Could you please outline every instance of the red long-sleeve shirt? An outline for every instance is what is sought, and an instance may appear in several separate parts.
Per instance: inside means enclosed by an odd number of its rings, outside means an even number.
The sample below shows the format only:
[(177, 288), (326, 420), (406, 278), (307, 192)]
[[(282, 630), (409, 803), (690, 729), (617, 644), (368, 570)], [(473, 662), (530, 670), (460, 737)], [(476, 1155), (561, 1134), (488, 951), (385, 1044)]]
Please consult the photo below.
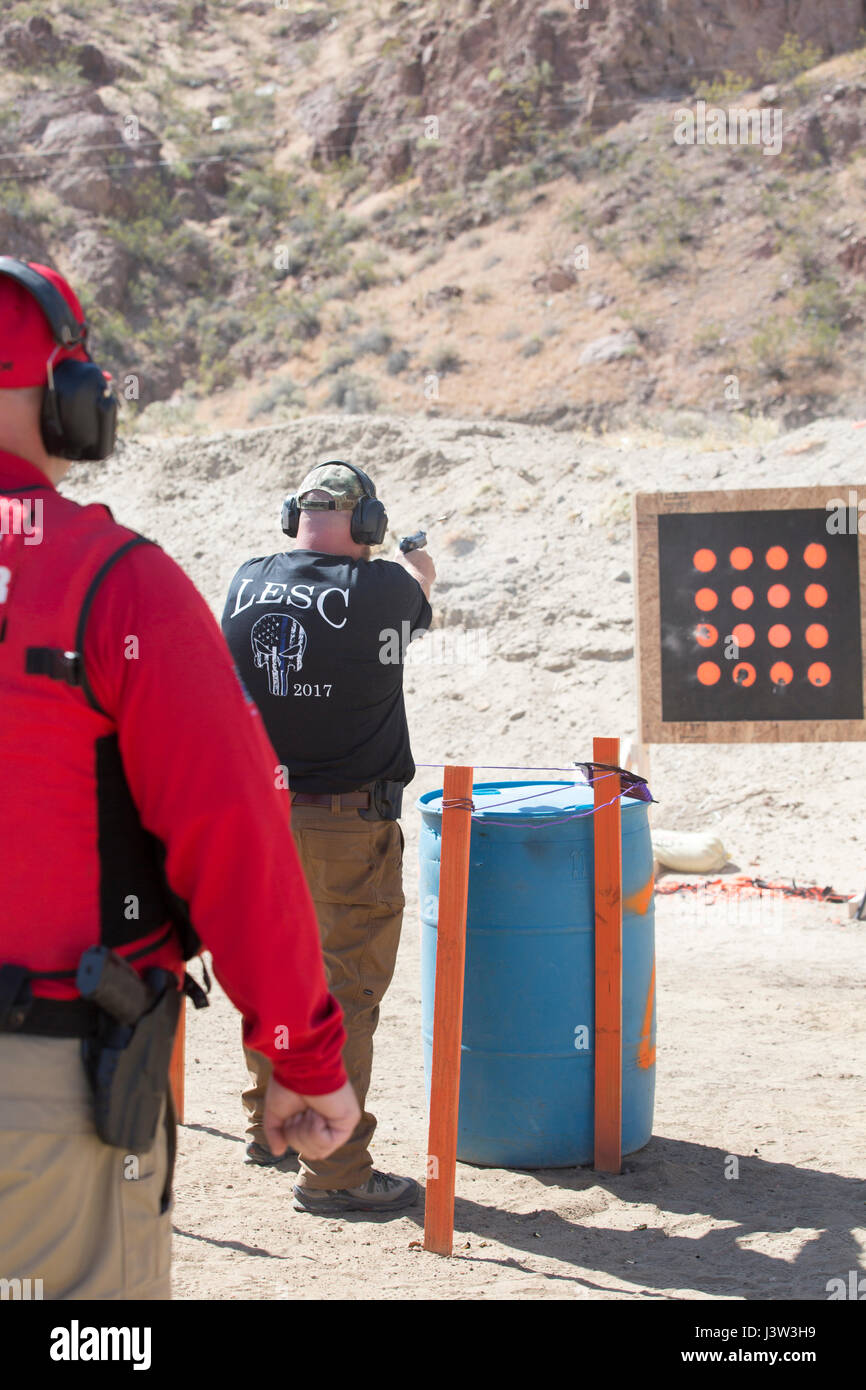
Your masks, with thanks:
[[(277, 784), (276, 758), (256, 709), (245, 695), (211, 611), (180, 567), (155, 545), (138, 545), (116, 561), (98, 589), (87, 622), (83, 661), (95, 699), (115, 725), (126, 778), (142, 824), (166, 846), (165, 872), (171, 889), (185, 902), (204, 947), (211, 950), (216, 976), (243, 1016), (245, 1044), (271, 1058), (278, 1082), (309, 1095), (338, 1090), (347, 1078), (340, 1057), (345, 1038), (339, 1006), (327, 990), (314, 909), (289, 828), (289, 797)], [(61, 900), (49, 906), (48, 930), (24, 951), (25, 934), (0, 925), (0, 964), (11, 957), (35, 969), (48, 969), (55, 936), (67, 959), (98, 939), (96, 923), (90, 940), (64, 940), (75, 906)], [(0, 453), (0, 492), (39, 487), (49, 517), (50, 492), (40, 471), (12, 455)], [(174, 941), (147, 959), (179, 970), (182, 959)], [(45, 845), (32, 845), (34, 881)], [(46, 844), (51, 845), (50, 806), (46, 805)]]

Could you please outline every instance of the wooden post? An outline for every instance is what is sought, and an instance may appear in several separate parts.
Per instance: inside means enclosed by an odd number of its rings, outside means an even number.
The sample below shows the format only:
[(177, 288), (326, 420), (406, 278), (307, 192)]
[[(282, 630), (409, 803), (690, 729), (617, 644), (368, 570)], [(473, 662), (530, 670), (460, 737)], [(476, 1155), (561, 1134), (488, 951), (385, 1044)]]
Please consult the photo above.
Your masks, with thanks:
[[(617, 794), (620, 790), (620, 778), (615, 774), (604, 775), (594, 772), (594, 805), (595, 929), (595, 1040), (594, 1169), (610, 1173), (621, 1172), (622, 994), (622, 887), (621, 864), (621, 806)], [(593, 743), (593, 760), (605, 764), (619, 766), (619, 738), (594, 738)]]
[(178, 1023), (170, 1065), (170, 1080), (176, 1115), (178, 1123), (184, 1123), (184, 1085), (186, 996), (182, 995)]
[(431, 1080), (425, 1215), (424, 1248), (440, 1255), (452, 1255), (453, 1234), (466, 926), (468, 890), (473, 772), (472, 767), (446, 766), (444, 777)]

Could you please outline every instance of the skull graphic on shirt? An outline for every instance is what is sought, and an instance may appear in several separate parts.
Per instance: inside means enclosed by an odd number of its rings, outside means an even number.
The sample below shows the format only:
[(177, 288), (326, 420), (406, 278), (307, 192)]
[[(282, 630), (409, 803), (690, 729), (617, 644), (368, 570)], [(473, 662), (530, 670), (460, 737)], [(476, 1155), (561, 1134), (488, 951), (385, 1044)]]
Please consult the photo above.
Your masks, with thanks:
[(258, 618), (251, 630), (251, 641), (255, 666), (267, 669), (270, 694), (285, 697), (289, 692), (288, 673), (300, 671), (308, 637), (298, 621), (285, 614), (271, 613)]

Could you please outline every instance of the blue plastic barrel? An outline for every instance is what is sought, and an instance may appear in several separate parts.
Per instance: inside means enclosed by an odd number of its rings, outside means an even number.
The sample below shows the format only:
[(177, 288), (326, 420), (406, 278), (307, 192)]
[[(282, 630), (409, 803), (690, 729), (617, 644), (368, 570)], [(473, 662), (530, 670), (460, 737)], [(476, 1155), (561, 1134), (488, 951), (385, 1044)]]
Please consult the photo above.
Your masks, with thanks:
[[(580, 782), (476, 783), (471, 839), (457, 1158), (463, 1162), (506, 1167), (541, 1168), (585, 1164), (593, 1161), (594, 1043), (594, 816), (574, 816), (592, 807), (592, 789)], [(623, 935), (622, 1151), (629, 1154), (647, 1144), (652, 1132), (655, 1072), (655, 1008), (653, 859), (646, 804), (622, 797)], [(441, 830), (441, 790), (421, 796), (420, 881), (422, 948), (422, 1023), (428, 1096), (432, 1050)]]

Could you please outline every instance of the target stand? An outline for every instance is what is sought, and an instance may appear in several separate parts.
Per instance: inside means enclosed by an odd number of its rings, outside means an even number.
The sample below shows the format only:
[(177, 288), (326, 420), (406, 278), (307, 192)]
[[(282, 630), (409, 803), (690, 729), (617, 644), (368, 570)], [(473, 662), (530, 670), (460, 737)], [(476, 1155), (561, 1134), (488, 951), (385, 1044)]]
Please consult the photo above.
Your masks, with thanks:
[(641, 494), (633, 498), (639, 685), (638, 743), (631, 751), (632, 760), (646, 762), (646, 750), (652, 743), (837, 741), (866, 739), (863, 656), (866, 651), (866, 488), (833, 487)]

